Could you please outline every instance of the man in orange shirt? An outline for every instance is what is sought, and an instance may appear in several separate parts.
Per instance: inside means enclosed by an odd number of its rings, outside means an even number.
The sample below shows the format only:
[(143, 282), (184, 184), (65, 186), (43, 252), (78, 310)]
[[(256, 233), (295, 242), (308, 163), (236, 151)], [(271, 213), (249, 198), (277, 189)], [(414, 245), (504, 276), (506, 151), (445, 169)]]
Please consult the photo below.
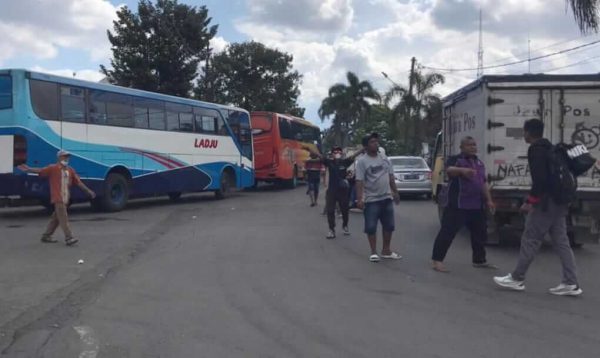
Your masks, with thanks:
[(50, 187), (51, 201), (55, 209), (46, 230), (42, 236), (41, 241), (45, 243), (57, 243), (52, 237), (59, 224), (65, 235), (66, 243), (69, 247), (75, 244), (79, 241), (74, 238), (69, 225), (67, 211), (67, 206), (70, 200), (70, 187), (76, 184), (80, 189), (88, 193), (91, 198), (95, 198), (95, 193), (86, 186), (80, 179), (75, 170), (68, 166), (68, 162), (70, 158), (70, 153), (61, 149), (57, 154), (58, 163), (42, 168), (32, 168), (26, 165), (22, 165), (18, 167), (22, 171), (30, 173), (36, 173), (43, 177), (48, 178)]

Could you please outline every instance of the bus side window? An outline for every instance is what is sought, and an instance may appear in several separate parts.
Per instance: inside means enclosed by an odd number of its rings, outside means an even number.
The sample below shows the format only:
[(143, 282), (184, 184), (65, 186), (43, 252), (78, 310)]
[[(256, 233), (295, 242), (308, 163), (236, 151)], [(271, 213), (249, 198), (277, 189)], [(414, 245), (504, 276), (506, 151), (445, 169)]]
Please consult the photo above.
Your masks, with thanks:
[(216, 134), (219, 128), (218, 125), (218, 121), (220, 118), (218, 112), (212, 109), (208, 109), (199, 107), (194, 107), (193, 110), (195, 117), (195, 132), (202, 133), (212, 134)]
[(179, 131), (179, 113), (175, 112), (167, 112), (167, 130), (170, 131)]
[(216, 119), (217, 129), (217, 134), (222, 135), (229, 135), (225, 122), (221, 116), (217, 115)]
[(191, 113), (180, 113), (179, 116), (179, 130), (185, 132), (192, 132), (193, 130), (193, 114)]
[(132, 97), (130, 96), (113, 93), (106, 93), (107, 111), (107, 124), (109, 125), (125, 127), (134, 127), (134, 116), (132, 102)]
[(202, 132), (204, 133), (208, 133), (212, 134), (216, 133), (216, 118), (211, 116), (204, 116), (204, 115), (200, 118), (202, 118)]
[(0, 109), (8, 109), (12, 107), (12, 77), (7, 75), (0, 75)]
[(84, 90), (81, 88), (66, 86), (61, 86), (60, 91), (61, 115), (61, 119), (66, 122), (85, 123), (85, 101)]
[(192, 107), (188, 105), (179, 104), (168, 102), (166, 103), (167, 117), (167, 130), (172, 131), (180, 131), (189, 132), (193, 131), (193, 120)]
[(58, 85), (55, 83), (36, 80), (30, 80), (30, 92), (33, 110), (40, 119), (49, 120), (58, 120), (59, 116), (58, 99)]
[(102, 92), (91, 90), (89, 90), (89, 123), (92, 124), (104, 125), (107, 124), (107, 115), (106, 102), (102, 100)]

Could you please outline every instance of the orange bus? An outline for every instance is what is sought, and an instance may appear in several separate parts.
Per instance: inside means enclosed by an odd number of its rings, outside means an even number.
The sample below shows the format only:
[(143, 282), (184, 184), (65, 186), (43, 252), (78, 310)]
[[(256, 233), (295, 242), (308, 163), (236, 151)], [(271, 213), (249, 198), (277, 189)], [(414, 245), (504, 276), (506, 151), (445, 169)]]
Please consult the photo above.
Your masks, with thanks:
[(253, 134), (253, 139), (255, 167), (255, 180), (279, 184), (289, 188), (296, 188), (299, 179), (304, 179), (305, 173), (305, 162), (309, 157), (309, 153), (301, 147), (310, 146), (319, 151), (321, 140), (321, 135), (319, 127), (301, 118), (270, 112), (251, 112), (251, 122)]

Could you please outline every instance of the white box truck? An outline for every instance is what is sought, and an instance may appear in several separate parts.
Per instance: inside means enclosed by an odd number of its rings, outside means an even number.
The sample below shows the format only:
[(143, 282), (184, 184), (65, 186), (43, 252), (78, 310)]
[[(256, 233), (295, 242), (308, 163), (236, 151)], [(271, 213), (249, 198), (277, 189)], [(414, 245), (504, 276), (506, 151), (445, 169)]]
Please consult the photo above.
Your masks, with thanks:
[[(523, 125), (526, 119), (537, 118), (545, 122), (545, 137), (555, 143), (584, 144), (595, 158), (600, 159), (600, 74), (582, 75), (534, 75), (485, 76), (444, 98), (443, 113), (443, 128), (436, 143), (434, 177), (440, 178), (433, 188), (436, 195), (447, 182), (447, 178), (443, 171), (443, 163), (449, 156), (458, 154), (461, 139), (466, 136), (473, 136), (478, 144), (480, 158), (485, 164), (497, 211), (489, 221), (490, 241), (497, 242), (506, 237), (504, 230), (523, 230), (524, 216), (518, 211), (532, 185), (526, 156), (528, 147), (523, 138)], [(580, 240), (598, 242), (600, 235), (600, 165), (598, 162), (595, 167), (578, 179), (578, 199), (572, 204), (568, 221), (570, 235)]]

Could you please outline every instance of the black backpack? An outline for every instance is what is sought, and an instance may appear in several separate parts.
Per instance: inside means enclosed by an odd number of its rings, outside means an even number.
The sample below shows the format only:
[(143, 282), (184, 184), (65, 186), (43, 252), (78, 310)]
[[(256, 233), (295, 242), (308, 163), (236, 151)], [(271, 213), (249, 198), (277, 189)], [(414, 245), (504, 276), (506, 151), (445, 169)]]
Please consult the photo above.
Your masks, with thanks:
[(583, 144), (571, 145), (560, 143), (556, 147), (560, 150), (565, 152), (567, 157), (568, 165), (570, 170), (573, 174), (576, 177), (580, 176), (589, 171), (596, 164), (597, 160), (593, 157), (592, 157), (587, 148)]
[(577, 183), (576, 175), (571, 170), (570, 165), (570, 159), (567, 150), (567, 146), (564, 144), (558, 144), (553, 146), (549, 150), (548, 159), (549, 183), (550, 195), (558, 205), (569, 204), (574, 201), (576, 197)]

